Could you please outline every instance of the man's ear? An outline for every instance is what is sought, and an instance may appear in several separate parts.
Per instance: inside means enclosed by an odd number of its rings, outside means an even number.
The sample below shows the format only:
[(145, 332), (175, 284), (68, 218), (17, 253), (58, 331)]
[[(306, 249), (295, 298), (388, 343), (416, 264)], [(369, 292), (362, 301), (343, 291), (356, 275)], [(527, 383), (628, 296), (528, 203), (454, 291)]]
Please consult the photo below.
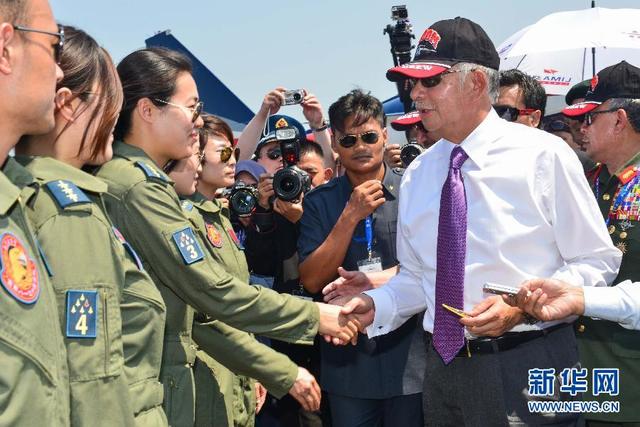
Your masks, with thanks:
[(332, 168), (325, 168), (324, 171), (324, 181), (325, 183), (332, 179), (333, 175), (333, 171)]
[(0, 24), (0, 74), (11, 74), (13, 67), (12, 61), (15, 53), (15, 31), (9, 23), (4, 22)]
[(540, 124), (542, 117), (542, 112), (539, 110), (535, 110), (534, 112), (530, 114), (530, 122), (532, 126), (533, 127), (538, 128)]
[(73, 122), (75, 117), (74, 118), (75, 109), (72, 102), (73, 100), (73, 95), (70, 89), (63, 87), (56, 91), (55, 102), (55, 107), (56, 111), (60, 113), (64, 119), (69, 122)]
[(476, 97), (484, 95), (487, 89), (488, 84), (487, 77), (482, 71), (478, 70), (474, 70), (470, 72), (471, 88), (474, 97)]
[(144, 121), (148, 123), (152, 123), (155, 119), (158, 108), (153, 104), (149, 98), (142, 98), (138, 100), (136, 105), (135, 112), (138, 116), (140, 118)]
[(618, 133), (622, 133), (627, 126), (630, 126), (628, 114), (627, 114), (626, 110), (620, 108), (616, 112), (616, 118), (617, 120), (615, 125), (614, 126), (614, 132), (620, 134)]

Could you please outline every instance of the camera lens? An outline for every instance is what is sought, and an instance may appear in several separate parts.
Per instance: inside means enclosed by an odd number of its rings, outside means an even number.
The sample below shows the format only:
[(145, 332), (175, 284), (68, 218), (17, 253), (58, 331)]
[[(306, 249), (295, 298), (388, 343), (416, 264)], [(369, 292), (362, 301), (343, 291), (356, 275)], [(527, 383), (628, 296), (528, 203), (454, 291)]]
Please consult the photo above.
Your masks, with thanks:
[(299, 102), (302, 100), (302, 95), (299, 93), (297, 92), (293, 94), (293, 97), (294, 101)]
[(286, 168), (277, 172), (274, 177), (273, 186), (276, 196), (281, 199), (287, 201), (291, 201), (297, 199), (302, 189), (302, 185), (301, 180), (296, 171), (291, 168)]
[(401, 150), (400, 156), (402, 163), (405, 168), (408, 167), (411, 162), (423, 152), (424, 152), (424, 148), (420, 145), (416, 143), (410, 143), (403, 146)]
[(249, 216), (256, 206), (257, 202), (256, 198), (252, 192), (246, 189), (239, 189), (232, 196), (230, 202), (231, 209), (239, 216)]

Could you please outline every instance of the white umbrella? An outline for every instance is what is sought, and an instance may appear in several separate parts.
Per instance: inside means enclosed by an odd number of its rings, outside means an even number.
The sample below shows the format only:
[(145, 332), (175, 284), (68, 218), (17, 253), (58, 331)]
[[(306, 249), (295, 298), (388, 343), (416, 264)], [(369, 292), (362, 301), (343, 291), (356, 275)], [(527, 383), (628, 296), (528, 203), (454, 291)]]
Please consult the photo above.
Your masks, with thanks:
[(592, 49), (595, 48), (595, 72), (623, 60), (640, 67), (640, 9), (609, 9), (596, 7), (584, 10), (553, 13), (522, 29), (503, 42), (497, 49), (501, 59), (500, 70), (516, 68), (535, 77), (544, 87), (548, 95), (563, 95), (575, 84), (583, 80), (591, 78), (593, 74)]

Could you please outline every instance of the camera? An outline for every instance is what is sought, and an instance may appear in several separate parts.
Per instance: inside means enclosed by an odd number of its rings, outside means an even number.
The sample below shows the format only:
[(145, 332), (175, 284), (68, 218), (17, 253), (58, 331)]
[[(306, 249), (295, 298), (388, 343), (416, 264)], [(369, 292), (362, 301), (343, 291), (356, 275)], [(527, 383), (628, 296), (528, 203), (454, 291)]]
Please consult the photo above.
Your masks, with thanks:
[(258, 203), (259, 194), (256, 185), (250, 185), (246, 184), (242, 181), (238, 181), (231, 188), (224, 191), (222, 196), (229, 200), (229, 206), (231, 211), (239, 217), (246, 217), (251, 215)]
[(299, 89), (297, 90), (289, 90), (284, 92), (284, 101), (283, 105), (289, 105), (300, 104), (303, 100), (305, 95), (305, 91), (303, 89)]
[(311, 187), (311, 180), (308, 174), (304, 171), (296, 166), (300, 158), (300, 136), (296, 127), (286, 127), (275, 130), (276, 139), (280, 145), (284, 168), (275, 173), (273, 181), (273, 187), (276, 197), (285, 201), (292, 202), (296, 202), (300, 199), (300, 195), (309, 191)]
[(404, 168), (407, 168), (412, 161), (421, 154), (425, 151), (425, 148), (414, 140), (409, 141), (409, 142), (402, 146), (400, 153), (400, 157)]
[[(387, 25), (383, 30), (383, 34), (388, 34), (394, 66), (398, 66), (410, 62), (411, 58), (411, 53), (414, 46), (412, 41), (415, 37), (412, 24), (410, 23), (408, 11), (406, 5), (397, 5), (391, 7), (391, 18), (394, 24)], [(396, 87), (405, 112), (410, 111), (412, 101), (410, 97), (410, 89), (406, 80), (396, 82)]]
[(408, 11), (406, 7), (406, 5), (395, 5), (397, 6), (392, 6), (391, 11), (391, 19), (395, 21), (408, 19)]

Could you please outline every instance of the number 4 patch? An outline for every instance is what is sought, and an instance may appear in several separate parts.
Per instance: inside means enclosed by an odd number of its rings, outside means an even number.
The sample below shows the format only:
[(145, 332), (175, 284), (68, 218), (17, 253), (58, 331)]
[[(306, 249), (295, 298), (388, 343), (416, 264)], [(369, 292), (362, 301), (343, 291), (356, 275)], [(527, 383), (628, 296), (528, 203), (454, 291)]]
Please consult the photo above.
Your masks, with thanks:
[(69, 338), (96, 338), (97, 334), (97, 322), (99, 310), (98, 303), (99, 305), (98, 294), (96, 290), (68, 290), (66, 296), (66, 336)]

